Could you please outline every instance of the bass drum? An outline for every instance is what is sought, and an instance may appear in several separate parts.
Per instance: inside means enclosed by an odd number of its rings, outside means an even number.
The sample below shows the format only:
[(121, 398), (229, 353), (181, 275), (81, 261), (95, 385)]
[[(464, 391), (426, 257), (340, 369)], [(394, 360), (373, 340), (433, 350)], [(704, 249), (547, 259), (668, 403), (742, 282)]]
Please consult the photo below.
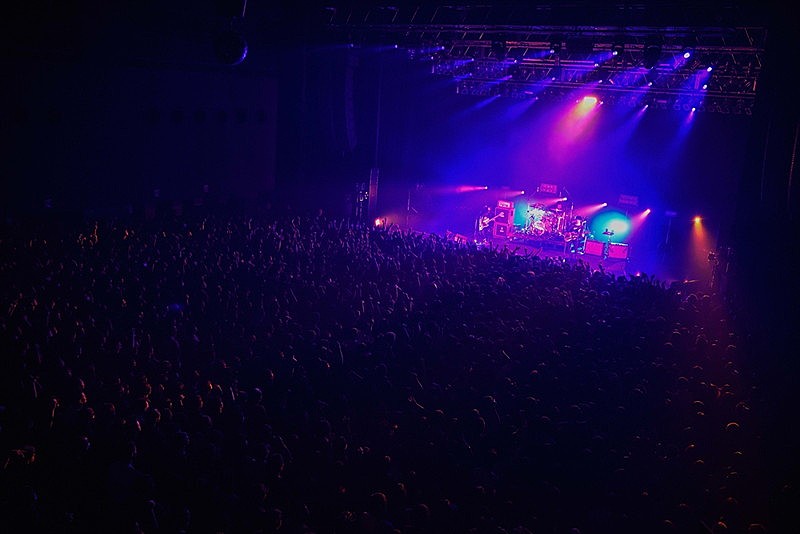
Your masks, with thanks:
[(543, 227), (545, 233), (557, 233), (558, 222), (558, 218), (556, 214), (548, 211), (543, 216), (541, 220)]
[(546, 232), (546, 226), (544, 220), (537, 220), (532, 223), (531, 229), (531, 234), (538, 236), (543, 236)]

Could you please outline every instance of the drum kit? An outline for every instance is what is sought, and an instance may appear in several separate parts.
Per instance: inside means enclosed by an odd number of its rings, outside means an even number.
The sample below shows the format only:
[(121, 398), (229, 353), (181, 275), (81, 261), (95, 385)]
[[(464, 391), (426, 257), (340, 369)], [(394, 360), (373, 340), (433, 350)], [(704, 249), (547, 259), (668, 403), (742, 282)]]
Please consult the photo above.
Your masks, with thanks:
[(579, 216), (572, 217), (562, 209), (547, 209), (543, 204), (533, 204), (528, 211), (528, 222), (522, 229), (522, 234), (530, 235), (538, 239), (562, 239), (567, 242), (584, 238), (586, 234), (586, 220)]

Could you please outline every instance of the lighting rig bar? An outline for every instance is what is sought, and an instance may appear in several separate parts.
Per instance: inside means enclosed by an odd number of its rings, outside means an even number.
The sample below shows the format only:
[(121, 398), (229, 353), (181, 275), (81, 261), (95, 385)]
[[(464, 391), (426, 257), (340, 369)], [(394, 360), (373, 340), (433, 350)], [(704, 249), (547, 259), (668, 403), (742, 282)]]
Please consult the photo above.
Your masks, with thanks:
[[(328, 8), (328, 30), (359, 46), (374, 44), (393, 44), (406, 49), (410, 59), (432, 61), (432, 74), (457, 78), (458, 93), (477, 94), (489, 93), (518, 97), (567, 94), (577, 89), (590, 87), (608, 96), (607, 101), (663, 103), (674, 108), (694, 107), (700, 110), (751, 114), (763, 62), (767, 32), (765, 26), (735, 25), (733, 13), (725, 10), (704, 14), (717, 20), (729, 19), (729, 25), (698, 26), (694, 25), (675, 26), (652, 20), (653, 25), (629, 25), (509, 24), (510, 20), (519, 21), (556, 19), (557, 8), (539, 5), (528, 8), (501, 9), (485, 6), (448, 6), (409, 8), (384, 7), (343, 10)], [(613, 18), (623, 15), (626, 21), (645, 19), (650, 15), (642, 8), (625, 6), (611, 11)], [(690, 8), (680, 11), (685, 18), (699, 15)], [(591, 15), (603, 21), (602, 12)], [(493, 23), (472, 24), (477, 19)]]

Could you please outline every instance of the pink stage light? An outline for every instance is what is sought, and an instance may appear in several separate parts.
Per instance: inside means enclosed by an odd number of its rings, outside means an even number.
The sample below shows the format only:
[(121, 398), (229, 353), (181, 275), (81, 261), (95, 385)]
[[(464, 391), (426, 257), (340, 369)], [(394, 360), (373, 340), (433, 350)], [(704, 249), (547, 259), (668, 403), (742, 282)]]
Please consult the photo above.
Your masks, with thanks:
[(633, 220), (635, 221), (635, 227), (637, 227), (642, 224), (643, 224), (645, 220), (652, 210), (648, 208), (641, 212), (636, 215)]
[(478, 191), (487, 190), (488, 186), (463, 185), (462, 185), (455, 187), (454, 191), (457, 193), (462, 193)]

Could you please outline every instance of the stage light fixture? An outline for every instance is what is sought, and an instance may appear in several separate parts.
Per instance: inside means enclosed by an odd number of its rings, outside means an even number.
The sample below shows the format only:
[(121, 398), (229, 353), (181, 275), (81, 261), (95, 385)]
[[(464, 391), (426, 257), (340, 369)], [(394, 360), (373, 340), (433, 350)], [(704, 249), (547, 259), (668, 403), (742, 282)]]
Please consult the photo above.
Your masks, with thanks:
[(656, 67), (660, 59), (662, 50), (662, 46), (655, 44), (650, 44), (644, 49), (642, 62), (644, 66), (649, 69), (652, 69)]
[(494, 54), (497, 59), (505, 59), (507, 52), (506, 42), (503, 40), (493, 40), (491, 46), (491, 50)]
[(242, 63), (246, 57), (248, 52), (248, 45), (244, 37), (240, 32), (233, 29), (229, 29), (220, 32), (214, 39), (214, 46), (216, 54), (219, 60), (225, 64), (233, 66)]

